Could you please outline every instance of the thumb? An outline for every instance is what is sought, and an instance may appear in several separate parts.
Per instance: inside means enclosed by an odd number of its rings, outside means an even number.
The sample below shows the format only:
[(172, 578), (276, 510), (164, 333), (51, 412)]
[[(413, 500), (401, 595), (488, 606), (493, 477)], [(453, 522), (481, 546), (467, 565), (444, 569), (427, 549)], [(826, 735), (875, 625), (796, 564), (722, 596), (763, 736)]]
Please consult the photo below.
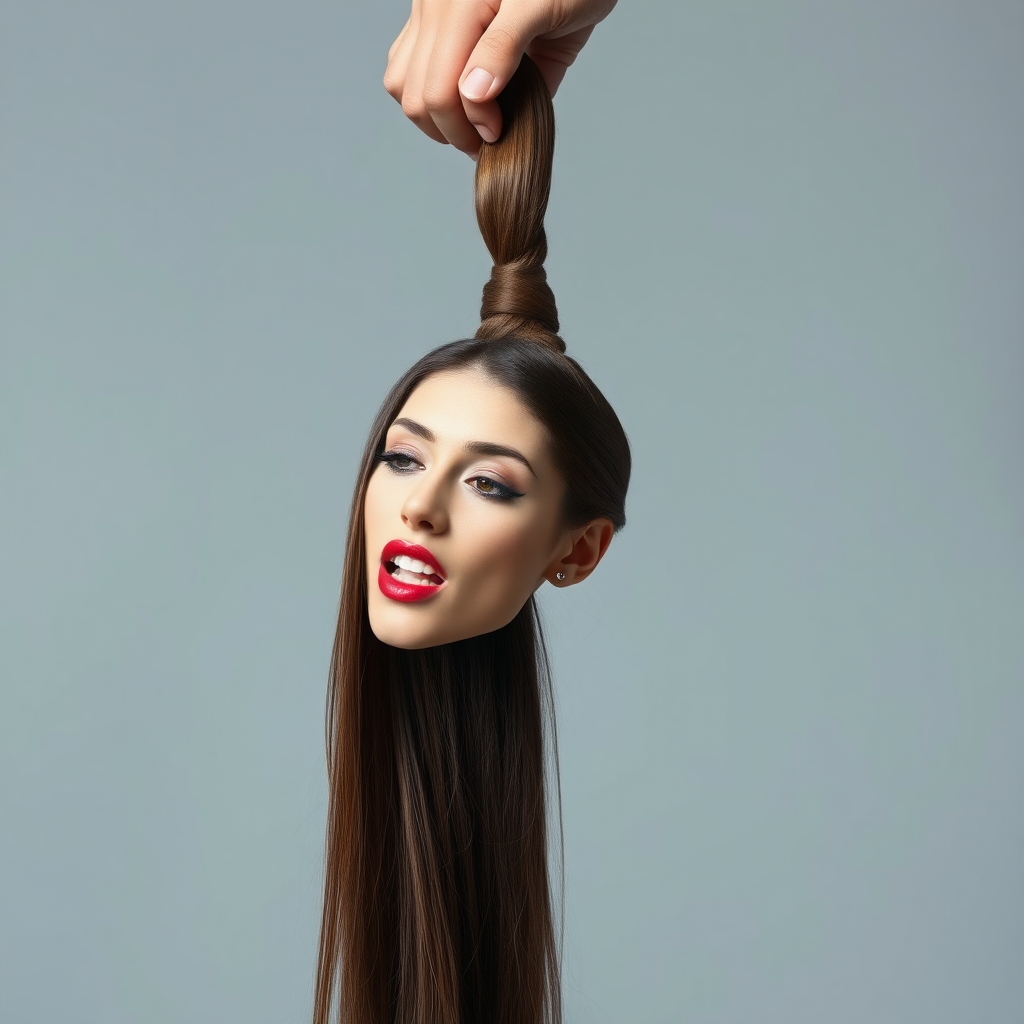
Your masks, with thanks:
[(496, 100), (515, 72), (528, 45), (541, 28), (502, 7), (479, 40), (468, 59), (459, 80), (459, 87), (467, 117), (478, 129), (485, 141), (494, 141), (500, 136), (502, 125), (501, 112)]

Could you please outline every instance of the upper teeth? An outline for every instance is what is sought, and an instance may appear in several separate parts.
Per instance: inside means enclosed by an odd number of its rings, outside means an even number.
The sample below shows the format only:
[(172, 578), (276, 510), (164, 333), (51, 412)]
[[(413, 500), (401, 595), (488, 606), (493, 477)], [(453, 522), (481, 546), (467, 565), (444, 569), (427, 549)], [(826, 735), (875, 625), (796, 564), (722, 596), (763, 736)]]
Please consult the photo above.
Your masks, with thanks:
[(435, 568), (429, 564), (402, 554), (398, 554), (393, 556), (391, 560), (399, 567), (408, 571), (430, 575), (435, 574)]

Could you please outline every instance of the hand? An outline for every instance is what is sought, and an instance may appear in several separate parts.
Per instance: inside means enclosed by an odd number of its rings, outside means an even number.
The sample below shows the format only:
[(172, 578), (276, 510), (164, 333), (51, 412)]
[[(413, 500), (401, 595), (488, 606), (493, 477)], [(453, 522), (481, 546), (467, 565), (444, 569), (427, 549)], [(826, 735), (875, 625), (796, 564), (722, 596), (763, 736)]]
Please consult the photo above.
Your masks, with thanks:
[(389, 50), (384, 86), (408, 116), (426, 135), (443, 144), (450, 144), (475, 158), (483, 139), (491, 143), (500, 136), (503, 121), (496, 98), (513, 75), (524, 52), (529, 54), (541, 71), (552, 95), (594, 29), (612, 10), (617, 0), (413, 0), (410, 18)]

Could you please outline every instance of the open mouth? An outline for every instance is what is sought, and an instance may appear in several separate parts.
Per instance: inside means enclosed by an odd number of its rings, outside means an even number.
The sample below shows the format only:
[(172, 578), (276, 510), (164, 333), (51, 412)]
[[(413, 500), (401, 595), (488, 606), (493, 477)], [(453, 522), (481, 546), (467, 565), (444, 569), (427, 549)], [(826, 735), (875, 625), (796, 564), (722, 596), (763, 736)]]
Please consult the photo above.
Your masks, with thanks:
[(436, 568), (428, 563), (403, 554), (395, 554), (382, 563), (386, 572), (396, 580), (405, 584), (425, 587), (438, 586), (444, 582), (443, 577), (439, 575)]

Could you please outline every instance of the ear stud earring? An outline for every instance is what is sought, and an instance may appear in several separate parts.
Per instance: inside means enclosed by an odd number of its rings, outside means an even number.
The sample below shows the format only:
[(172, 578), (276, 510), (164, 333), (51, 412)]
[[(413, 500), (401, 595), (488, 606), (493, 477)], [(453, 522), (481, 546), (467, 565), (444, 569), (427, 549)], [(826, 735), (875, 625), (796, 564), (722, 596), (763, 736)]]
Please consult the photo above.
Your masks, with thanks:
[(563, 572), (556, 572), (556, 579), (563, 582), (566, 578), (566, 574)]

